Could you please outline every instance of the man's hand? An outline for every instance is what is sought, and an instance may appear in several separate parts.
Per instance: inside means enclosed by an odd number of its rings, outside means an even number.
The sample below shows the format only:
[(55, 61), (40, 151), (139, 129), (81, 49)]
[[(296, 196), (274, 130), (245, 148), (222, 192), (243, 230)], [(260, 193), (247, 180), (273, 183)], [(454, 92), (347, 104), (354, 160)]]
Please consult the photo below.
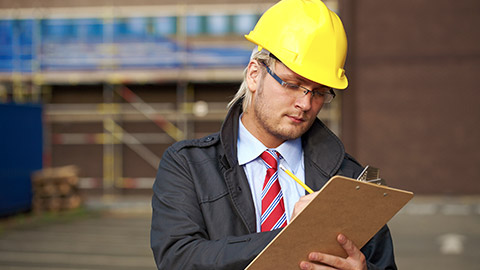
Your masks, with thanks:
[(298, 215), (315, 196), (319, 191), (313, 193), (300, 197), (299, 201), (298, 201), (295, 203), (291, 219), (292, 219)]
[(346, 252), (349, 257), (345, 258), (318, 252), (311, 252), (308, 257), (310, 261), (309, 262), (303, 261), (299, 264), (301, 269), (315, 270), (330, 269), (353, 270), (367, 270), (366, 259), (364, 255), (353, 243), (353, 242), (343, 235), (339, 234), (337, 238), (338, 243), (341, 245)]
[[(347, 253), (348, 257), (344, 258), (328, 254), (317, 252), (311, 252), (308, 257), (310, 261), (309, 262), (303, 261), (299, 264), (301, 269), (315, 270), (330, 269), (353, 270), (367, 270), (366, 259), (363, 253), (355, 246), (353, 242), (340, 233), (337, 237), (337, 241)], [(292, 216), (292, 219), (301, 212), (315, 196), (319, 191), (301, 197), (299, 201), (295, 204)]]

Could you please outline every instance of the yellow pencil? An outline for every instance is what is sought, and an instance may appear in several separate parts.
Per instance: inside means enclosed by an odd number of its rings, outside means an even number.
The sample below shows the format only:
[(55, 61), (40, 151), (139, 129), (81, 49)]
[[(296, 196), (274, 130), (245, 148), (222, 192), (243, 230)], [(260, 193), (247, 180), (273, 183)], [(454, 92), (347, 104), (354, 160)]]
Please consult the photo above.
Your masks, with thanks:
[(288, 170), (282, 165), (278, 166), (284, 171), (293, 179), (305, 189), (306, 191), (310, 193), (310, 194), (314, 192), (314, 191), (305, 184), (299, 179), (291, 172)]

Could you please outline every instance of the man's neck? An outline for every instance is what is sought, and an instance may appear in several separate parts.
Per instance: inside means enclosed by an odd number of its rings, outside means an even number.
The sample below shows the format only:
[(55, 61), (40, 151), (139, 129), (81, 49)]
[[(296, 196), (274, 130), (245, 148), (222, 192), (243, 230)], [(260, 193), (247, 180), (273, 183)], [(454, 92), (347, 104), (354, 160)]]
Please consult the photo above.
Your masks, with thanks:
[(262, 131), (256, 124), (257, 123), (254, 119), (250, 119), (252, 118), (251, 114), (248, 114), (248, 112), (244, 112), (242, 115), (241, 119), (242, 123), (249, 132), (263, 144), (268, 148), (275, 148), (282, 144), (285, 140), (280, 139), (270, 134), (268, 134)]

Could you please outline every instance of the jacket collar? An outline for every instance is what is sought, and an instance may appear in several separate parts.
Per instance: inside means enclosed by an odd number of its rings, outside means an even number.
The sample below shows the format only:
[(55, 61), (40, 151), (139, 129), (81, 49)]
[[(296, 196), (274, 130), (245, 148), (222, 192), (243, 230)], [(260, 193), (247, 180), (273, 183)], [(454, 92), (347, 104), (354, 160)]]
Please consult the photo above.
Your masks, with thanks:
[(343, 144), (337, 136), (317, 118), (310, 129), (302, 136), (302, 143), (304, 151), (305, 173), (306, 184), (315, 190), (319, 190), (330, 178), (337, 174), (345, 158), (345, 152)]
[(228, 112), (220, 131), (220, 140), (222, 145), (225, 150), (225, 156), (228, 163), (226, 167), (231, 167), (238, 164), (237, 153), (237, 145), (236, 145), (238, 137), (238, 123), (239, 117), (242, 112), (242, 100), (238, 101), (232, 106)]

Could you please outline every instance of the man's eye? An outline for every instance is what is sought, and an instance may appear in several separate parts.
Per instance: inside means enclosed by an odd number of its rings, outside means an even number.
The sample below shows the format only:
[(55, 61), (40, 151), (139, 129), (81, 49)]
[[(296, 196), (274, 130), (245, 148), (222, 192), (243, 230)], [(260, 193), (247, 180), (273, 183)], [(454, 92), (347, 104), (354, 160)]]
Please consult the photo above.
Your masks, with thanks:
[(288, 89), (294, 91), (298, 90), (300, 87), (297, 85), (289, 83), (285, 83), (284, 86)]
[(313, 94), (317, 96), (322, 97), (326, 95), (326, 92), (322, 91), (314, 91)]

